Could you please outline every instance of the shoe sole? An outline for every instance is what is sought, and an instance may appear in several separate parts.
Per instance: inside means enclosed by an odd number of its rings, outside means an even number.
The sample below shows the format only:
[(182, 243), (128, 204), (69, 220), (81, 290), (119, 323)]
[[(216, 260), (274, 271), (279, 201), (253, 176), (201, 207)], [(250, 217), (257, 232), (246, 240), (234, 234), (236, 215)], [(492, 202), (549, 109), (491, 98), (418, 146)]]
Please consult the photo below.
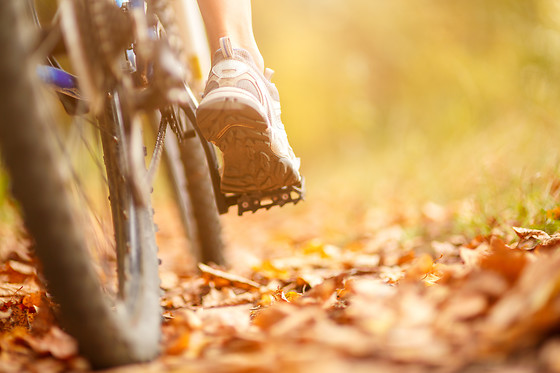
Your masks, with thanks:
[(197, 111), (197, 123), (204, 137), (218, 146), (222, 152), (224, 161), (221, 182), (221, 188), (223, 192), (240, 193), (275, 190), (286, 186), (297, 185), (300, 181), (297, 173), (293, 169), (290, 160), (279, 156), (272, 151), (270, 134), (266, 116), (256, 102), (254, 98), (241, 89), (227, 87), (215, 89), (207, 95), (201, 103)]

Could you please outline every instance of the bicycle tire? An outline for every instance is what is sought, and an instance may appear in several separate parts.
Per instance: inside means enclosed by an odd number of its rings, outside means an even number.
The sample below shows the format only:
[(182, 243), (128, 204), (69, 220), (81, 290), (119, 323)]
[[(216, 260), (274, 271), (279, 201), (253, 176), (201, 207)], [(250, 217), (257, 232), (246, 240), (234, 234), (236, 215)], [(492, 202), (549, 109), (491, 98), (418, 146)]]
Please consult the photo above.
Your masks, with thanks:
[[(178, 128), (184, 128), (189, 135), (178, 143), (170, 138), (169, 151), (164, 158), (167, 165), (168, 179), (171, 183), (174, 196), (181, 218), (183, 229), (189, 241), (192, 253), (198, 262), (211, 263), (222, 265), (226, 263), (224, 255), (225, 246), (222, 235), (222, 231), (219, 211), (216, 202), (216, 197), (206, 153), (201, 141), (206, 141), (195, 129), (191, 121), (195, 116), (192, 106), (174, 108), (175, 117), (178, 122)], [(180, 37), (181, 31), (174, 12), (178, 9), (170, 7), (170, 2), (163, 0), (152, 3), (155, 7), (168, 39), (177, 41), (188, 42)], [(179, 43), (171, 43), (175, 54), (181, 55), (187, 45)], [(174, 152), (176, 147), (179, 151), (179, 157)], [(201, 29), (199, 33), (205, 36), (205, 31)], [(201, 27), (202, 23), (198, 21), (197, 25)], [(196, 107), (196, 102), (191, 103)]]
[[(115, 302), (107, 297), (93, 266), (85, 242), (85, 235), (76, 217), (79, 206), (74, 206), (67, 192), (70, 176), (61, 166), (62, 158), (53, 131), (55, 127), (45, 119), (49, 117), (41, 99), (40, 84), (34, 70), (37, 64), (30, 52), (33, 36), (31, 27), (25, 23), (24, 4), (21, 0), (0, 1), (0, 49), (3, 53), (0, 63), (0, 150), (9, 174), (13, 195), (19, 202), (27, 229), (35, 242), (35, 252), (40, 262), (48, 290), (60, 307), (60, 321), (67, 331), (77, 339), (81, 353), (97, 368), (151, 360), (159, 353), (161, 314), (159, 302), (159, 289), (158, 266), (151, 206), (140, 206), (134, 214), (138, 228), (130, 235), (136, 235), (137, 248), (129, 248), (139, 253), (140, 279), (133, 274), (128, 280), (136, 283), (132, 288), (139, 290), (136, 294), (126, 294), (127, 285), (123, 286), (122, 301)], [(114, 140), (115, 133), (107, 135), (104, 144), (120, 152), (123, 139)], [(110, 169), (117, 161), (106, 151), (106, 162)], [(105, 120), (108, 127), (115, 127), (110, 112)], [(114, 195), (110, 197), (124, 200), (129, 197)], [(123, 269), (124, 279), (129, 274)], [(121, 247), (118, 252), (128, 251)]]
[[(190, 135), (179, 142), (173, 134), (166, 135), (163, 161), (165, 166), (166, 174), (181, 221), (183, 230), (189, 242), (189, 249), (196, 262), (211, 263), (221, 265), (225, 264), (224, 252), (225, 246), (223, 239), (221, 222), (217, 206), (207, 158), (201, 140), (188, 120), (183, 114), (182, 109), (178, 109), (176, 119), (181, 122), (178, 126), (186, 129)], [(153, 120), (152, 131), (157, 132), (157, 123)]]
[[(216, 202), (214, 187), (210, 175), (210, 171), (205, 151), (201, 142), (206, 140), (200, 138), (198, 133), (193, 129), (192, 124), (188, 123), (193, 136), (182, 140), (179, 146), (184, 173), (187, 181), (187, 190), (194, 220), (194, 231), (191, 240), (198, 255), (199, 261), (206, 263), (225, 264), (224, 252), (225, 248), (223, 240), (220, 218)], [(179, 120), (188, 121), (185, 115), (178, 115)]]

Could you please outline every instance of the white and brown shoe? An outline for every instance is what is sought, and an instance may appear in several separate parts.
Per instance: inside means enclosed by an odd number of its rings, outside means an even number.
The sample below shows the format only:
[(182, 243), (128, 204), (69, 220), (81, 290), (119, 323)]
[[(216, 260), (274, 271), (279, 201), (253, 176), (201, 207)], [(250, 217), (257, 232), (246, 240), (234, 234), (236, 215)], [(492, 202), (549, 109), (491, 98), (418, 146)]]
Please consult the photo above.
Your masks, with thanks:
[(280, 117), (280, 106), (278, 92), (274, 84), (270, 81), (273, 71), (268, 69), (263, 73), (259, 71), (248, 52), (242, 49), (233, 49), (229, 37), (220, 38), (221, 47), (216, 53), (203, 98), (197, 110), (197, 123), (204, 137), (218, 146), (222, 152), (224, 160), (223, 165), (221, 186), (222, 192), (242, 193), (273, 190), (288, 186), (298, 185), (302, 182), (299, 170), (300, 162), (289, 145), (286, 133)]

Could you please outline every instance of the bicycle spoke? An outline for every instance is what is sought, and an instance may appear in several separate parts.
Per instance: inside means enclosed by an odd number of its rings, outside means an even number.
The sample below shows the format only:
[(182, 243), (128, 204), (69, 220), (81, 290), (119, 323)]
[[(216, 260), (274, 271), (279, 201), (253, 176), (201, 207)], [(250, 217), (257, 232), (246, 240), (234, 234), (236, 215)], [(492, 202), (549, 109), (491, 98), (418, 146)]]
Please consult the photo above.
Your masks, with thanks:
[[(114, 296), (117, 291), (116, 283), (115, 250), (114, 235), (110, 219), (110, 212), (108, 200), (108, 183), (105, 173), (105, 169), (100, 159), (102, 155), (99, 137), (99, 125), (91, 119), (84, 116), (77, 116), (72, 119), (70, 129), (65, 135), (51, 127), (51, 131), (54, 135), (64, 163), (63, 167), (69, 172), (72, 185), (72, 192), (79, 206), (84, 206), (78, 210), (79, 214), (78, 218), (82, 226), (88, 230), (87, 236), (90, 240), (88, 245), (94, 260), (94, 265), (104, 284), (107, 291)], [(84, 164), (87, 169), (81, 169)], [(102, 194), (95, 197), (97, 192)]]

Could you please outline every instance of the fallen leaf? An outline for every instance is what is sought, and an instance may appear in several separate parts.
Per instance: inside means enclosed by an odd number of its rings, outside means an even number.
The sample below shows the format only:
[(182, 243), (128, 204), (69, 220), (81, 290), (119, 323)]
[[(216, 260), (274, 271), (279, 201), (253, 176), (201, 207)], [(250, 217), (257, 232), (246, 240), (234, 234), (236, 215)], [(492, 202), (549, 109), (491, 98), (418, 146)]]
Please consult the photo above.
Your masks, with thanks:
[(431, 256), (427, 254), (422, 254), (421, 256), (413, 260), (409, 267), (405, 270), (405, 278), (415, 280), (420, 280), (424, 278), (433, 270), (434, 262)]
[(6, 282), (15, 283), (25, 283), (28, 279), (32, 279), (36, 276), (36, 272), (34, 267), (28, 264), (23, 263), (15, 260), (8, 260), (0, 269), (0, 273), (6, 280)]
[(459, 255), (466, 267), (474, 268), (478, 267), (480, 262), (485, 256), (489, 255), (491, 249), (489, 243), (483, 242), (474, 248), (470, 247), (461, 247), (459, 250)]
[(534, 249), (540, 251), (545, 250), (549, 251), (552, 250), (557, 249), (560, 245), (560, 234), (558, 233), (557, 233), (553, 235), (548, 239), (542, 240)]
[(53, 326), (46, 334), (40, 337), (34, 337), (30, 335), (26, 335), (24, 338), (25, 340), (35, 352), (41, 355), (49, 354), (58, 359), (64, 360), (76, 356), (78, 352), (78, 347), (76, 341), (67, 334), (63, 332), (60, 328)]
[(541, 242), (549, 240), (550, 236), (545, 232), (540, 230), (530, 229), (518, 227), (512, 227), (512, 228), (520, 239), (516, 247), (518, 249), (529, 250), (533, 250)]
[(489, 303), (484, 294), (467, 292), (462, 292), (458, 294), (454, 294), (452, 298), (443, 308), (439, 317), (440, 317), (448, 322), (454, 322), (462, 320), (469, 319), (479, 316), (487, 310)]
[(183, 331), (179, 336), (175, 338), (172, 342), (168, 343), (165, 353), (171, 355), (178, 355), (184, 352), (189, 347), (190, 337), (190, 333), (187, 331)]
[(490, 243), (491, 249), (490, 253), (480, 259), (480, 268), (497, 272), (506, 278), (510, 283), (514, 283), (518, 278), (528, 262), (527, 257), (523, 251), (509, 248), (503, 241), (503, 240), (497, 237), (493, 237)]
[(206, 278), (208, 282), (213, 282), (217, 288), (229, 286), (235, 287), (246, 290), (251, 291), (257, 291), (261, 289), (261, 285), (253, 281), (237, 275), (228, 273), (208, 266), (200, 262), (198, 266), (202, 273), (204, 278)]
[(545, 368), (549, 372), (557, 373), (560, 372), (560, 339), (554, 338), (546, 343), (542, 349), (539, 358), (540, 362)]

